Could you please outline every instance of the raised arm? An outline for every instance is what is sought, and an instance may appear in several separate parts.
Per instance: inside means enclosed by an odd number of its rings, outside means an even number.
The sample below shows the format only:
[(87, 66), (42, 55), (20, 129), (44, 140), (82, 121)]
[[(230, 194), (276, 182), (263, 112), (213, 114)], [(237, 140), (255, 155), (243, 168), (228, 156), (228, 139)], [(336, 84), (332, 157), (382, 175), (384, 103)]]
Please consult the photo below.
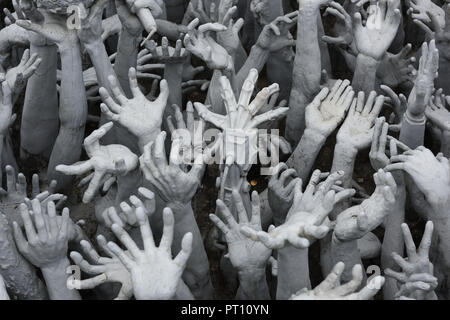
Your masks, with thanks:
[(297, 28), (297, 40), (296, 53), (294, 63), (293, 77), (291, 93), (289, 104), (290, 108), (286, 123), (286, 137), (292, 145), (296, 145), (300, 139), (305, 129), (305, 111), (306, 107), (314, 98), (320, 89), (320, 82), (322, 69), (321, 64), (321, 58), (318, 34), (318, 19), (320, 12), (320, 7), (330, 1), (322, 0), (317, 1), (311, 0), (299, 0), (299, 12)]

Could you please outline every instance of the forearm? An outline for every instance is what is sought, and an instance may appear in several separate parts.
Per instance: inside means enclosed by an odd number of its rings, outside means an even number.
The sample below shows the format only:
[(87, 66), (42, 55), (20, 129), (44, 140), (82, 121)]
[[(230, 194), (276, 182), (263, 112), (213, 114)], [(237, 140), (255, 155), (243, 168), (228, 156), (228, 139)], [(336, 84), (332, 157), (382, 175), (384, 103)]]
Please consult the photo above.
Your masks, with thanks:
[(354, 169), (355, 162), (358, 151), (351, 146), (346, 144), (343, 142), (337, 142), (335, 147), (332, 167), (331, 172), (343, 171), (344, 174), (341, 180), (342, 182), (342, 187), (346, 188), (350, 188)]
[(268, 58), (270, 54), (269, 51), (264, 49), (257, 45), (254, 45), (251, 50), (249, 55), (245, 63), (239, 71), (236, 77), (236, 89), (240, 92), (245, 80), (248, 76), (251, 69), (257, 69), (259, 74), (266, 63)]
[[(331, 250), (332, 262), (335, 266), (338, 262), (342, 262), (345, 264), (345, 268), (341, 278), (341, 283), (346, 283), (352, 279), (352, 270), (355, 265), (359, 264), (363, 266), (360, 254), (358, 248), (357, 244), (357, 240), (343, 242), (337, 239), (334, 233), (331, 238)], [(364, 279), (362, 283), (366, 282)], [(366, 278), (365, 274), (363, 278)]]
[(308, 249), (298, 249), (292, 246), (288, 245), (284, 248), (277, 251), (278, 255), (278, 277), (276, 299), (279, 300), (287, 300), (295, 293), (304, 288), (311, 289), (311, 284), (309, 274)]
[(375, 90), (376, 73), (378, 66), (380, 62), (371, 57), (366, 56), (360, 53), (356, 59), (356, 65), (354, 74), (352, 82), (352, 86), (355, 92), (363, 91), (368, 97), (371, 91)]
[(407, 111), (404, 115), (400, 135), (399, 140), (405, 144), (412, 149), (415, 149), (420, 146), (424, 145), (424, 139), (426, 123), (426, 117), (424, 116), (420, 118), (413, 118)]
[(48, 170), (49, 181), (54, 179), (58, 181), (57, 189), (63, 191), (68, 192), (71, 187), (72, 177), (56, 172), (55, 167), (60, 164), (71, 165), (79, 160), (81, 153), (82, 144), (84, 137), (84, 132), (87, 115), (87, 103), (84, 85), (82, 75), (82, 70), (80, 50), (78, 41), (74, 41), (67, 45), (60, 47), (62, 70), (60, 97), (59, 116), (61, 124), (59, 133), (57, 138), (50, 158)]
[(269, 288), (267, 283), (266, 276), (265, 268), (258, 269), (255, 268), (251, 269), (238, 271), (239, 283), (240, 284), (236, 295), (236, 300), (270, 300)]
[[(183, 63), (169, 63), (165, 65), (164, 75), (164, 79), (167, 81), (169, 89), (169, 96), (167, 105), (170, 106), (174, 104), (178, 105), (180, 108), (182, 105), (182, 89), (181, 87), (182, 83)], [(171, 110), (173, 108), (166, 108), (166, 113)]]
[(119, 39), (117, 54), (114, 66), (114, 70), (117, 76), (120, 85), (124, 92), (127, 97), (131, 97), (131, 89), (130, 89), (128, 73), (131, 67), (136, 68), (137, 64), (137, 57), (139, 49), (139, 44), (142, 38), (141, 33), (134, 35), (129, 33), (126, 29), (122, 28)]
[[(388, 268), (397, 271), (401, 271), (392, 258), (392, 253), (395, 252), (401, 254), (404, 249), (404, 243), (401, 228), (401, 224), (404, 223), (405, 215), (405, 202), (406, 192), (404, 187), (398, 187), (404, 189), (396, 195), (397, 200), (392, 213), (388, 215), (385, 224), (385, 230), (381, 252), (381, 266), (382, 270), (386, 270)], [(397, 281), (391, 278), (387, 278), (384, 286), (383, 287), (383, 298), (386, 300), (395, 300), (395, 295), (398, 290)]]
[(21, 137), (20, 141), (21, 145), (21, 150), (32, 155), (40, 155), (49, 156), (57, 136), (59, 127), (58, 106), (58, 98), (56, 84), (57, 61), (58, 59), (56, 46), (38, 46), (30, 44), (30, 55), (37, 53), (41, 60), (41, 63), (35, 72), (29, 79), (27, 83), (26, 91), (21, 123)]
[(448, 211), (449, 206), (446, 204), (445, 206), (437, 205), (432, 205), (431, 209), (428, 213), (428, 219), (432, 221), (434, 225), (434, 230), (438, 237), (439, 260), (438, 262), (443, 269), (444, 274), (448, 277), (450, 274), (450, 218), (448, 214), (449, 210)]
[(310, 173), (314, 163), (321, 149), (326, 142), (326, 138), (321, 135), (313, 130), (307, 128), (304, 133), (299, 143), (294, 151), (291, 156), (286, 163), (290, 168), (294, 168), (302, 181), (306, 181)]
[(312, 101), (314, 96), (320, 90), (321, 68), (321, 53), (319, 44), (317, 23), (319, 14), (319, 6), (313, 1), (299, 0), (300, 7), (298, 19), (296, 54), (294, 64), (291, 95), (289, 103), (290, 109), (287, 116), (286, 127), (286, 137), (292, 143), (296, 144), (299, 140), (305, 128), (305, 107)]
[[(84, 44), (95, 70), (99, 87), (102, 87), (106, 89), (112, 94), (111, 86), (108, 78), (111, 76), (116, 77), (114, 70), (109, 58), (105, 47), (100, 37), (98, 39), (92, 42)], [(127, 80), (128, 78), (128, 72), (127, 74)], [(119, 87), (120, 89), (120, 82)]]
[(185, 234), (189, 232), (193, 234), (192, 252), (186, 266), (184, 277), (187, 285), (188, 285), (196, 299), (211, 299), (213, 290), (209, 273), (209, 263), (201, 235), (190, 203), (181, 208), (179, 205), (175, 205), (167, 204), (173, 210), (175, 218), (174, 239), (172, 247), (172, 251), (175, 253), (181, 251), (181, 241)]
[(73, 289), (69, 289), (67, 285), (67, 280), (68, 276), (66, 272), (67, 268), (71, 265), (67, 257), (66, 257), (48, 266), (41, 268), (42, 273), (46, 283), (50, 299), (53, 300), (82, 300), (77, 290)]

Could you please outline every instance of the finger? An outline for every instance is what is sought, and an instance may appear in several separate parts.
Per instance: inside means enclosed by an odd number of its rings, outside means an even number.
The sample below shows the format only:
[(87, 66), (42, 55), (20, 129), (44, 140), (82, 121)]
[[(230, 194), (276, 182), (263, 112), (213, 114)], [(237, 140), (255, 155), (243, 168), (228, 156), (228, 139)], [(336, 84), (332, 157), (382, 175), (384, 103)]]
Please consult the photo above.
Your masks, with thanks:
[(191, 232), (185, 234), (182, 240), (182, 245), (181, 243), (182, 248), (181, 250), (175, 258), (174, 261), (181, 269), (184, 269), (192, 251), (192, 246), (193, 236)]
[(163, 212), (163, 221), (164, 225), (163, 230), (163, 234), (160, 243), (159, 248), (166, 250), (171, 256), (171, 249), (174, 233), (174, 216), (171, 209), (169, 208), (165, 208)]

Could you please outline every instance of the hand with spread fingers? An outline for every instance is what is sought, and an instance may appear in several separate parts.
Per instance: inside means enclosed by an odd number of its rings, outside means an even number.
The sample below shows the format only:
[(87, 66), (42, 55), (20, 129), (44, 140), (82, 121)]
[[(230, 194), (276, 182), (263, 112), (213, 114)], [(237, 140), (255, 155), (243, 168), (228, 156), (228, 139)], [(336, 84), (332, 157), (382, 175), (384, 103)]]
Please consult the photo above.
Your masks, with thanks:
[(284, 222), (289, 211), (293, 203), (295, 194), (295, 189), (300, 179), (297, 176), (295, 169), (288, 169), (287, 164), (281, 163), (274, 169), (274, 173), (270, 178), (268, 186), (268, 199), (270, 207), (272, 211), (275, 225), (280, 225)]
[(438, 300), (434, 292), (438, 284), (438, 279), (433, 274), (433, 265), (429, 259), (429, 252), (431, 245), (434, 226), (430, 220), (426, 225), (422, 240), (417, 250), (409, 228), (405, 223), (401, 226), (407, 254), (408, 258), (403, 258), (397, 253), (392, 253), (392, 257), (396, 263), (402, 270), (402, 272), (397, 272), (386, 268), (385, 273), (387, 277), (391, 277), (397, 280), (400, 288), (396, 295), (397, 298), (404, 296), (418, 300)]
[(395, 180), (391, 174), (380, 169), (374, 176), (376, 187), (374, 192), (369, 199), (363, 201), (360, 205), (351, 207), (338, 215), (334, 229), (333, 236), (337, 241), (345, 242), (360, 239), (369, 232), (373, 230), (383, 223), (385, 217), (391, 213), (395, 203), (395, 198), (397, 187)]
[(192, 250), (192, 234), (188, 233), (183, 237), (181, 245), (181, 250), (175, 258), (172, 258), (172, 252), (171, 248), (174, 232), (174, 217), (172, 211), (166, 207), (163, 213), (163, 220), (164, 224), (162, 237), (158, 247), (156, 246), (147, 216), (146, 216), (141, 207), (136, 212), (141, 232), (144, 248), (142, 251), (125, 231), (121, 227), (116, 224), (112, 224), (112, 230), (117, 237), (127, 250), (126, 252), (113, 242), (108, 242), (108, 247), (121, 262), (130, 273), (134, 296), (138, 300), (166, 300), (173, 299), (180, 281), (183, 272)]
[(89, 159), (69, 166), (65, 165), (57, 165), (56, 170), (67, 175), (82, 175), (94, 169), (94, 174), (91, 179), (88, 187), (83, 196), (83, 202), (88, 203), (93, 199), (100, 188), (103, 177), (108, 174), (117, 175), (123, 175), (137, 168), (139, 158), (126, 147), (121, 145), (110, 145), (104, 146), (100, 145), (100, 139), (112, 128), (113, 124), (111, 121), (95, 131), (85, 139), (84, 146)]
[[(343, 176), (343, 172), (337, 172), (330, 175), (321, 173), (320, 170), (316, 170), (313, 174), (309, 184), (303, 194), (302, 189), (302, 184), (300, 180), (295, 187), (295, 192), (293, 204), (283, 224), (277, 227), (271, 226), (267, 232), (259, 231), (254, 230), (245, 226), (241, 228), (242, 232), (247, 236), (260, 241), (270, 248), (275, 249), (280, 249), (288, 245), (298, 248), (307, 248), (316, 240), (324, 238), (330, 232), (330, 225), (328, 217), (335, 205), (339, 202), (352, 197), (356, 192), (351, 189), (347, 189), (337, 192), (333, 190), (338, 183), (339, 179)], [(319, 182), (325, 177), (325, 181)]]
[(340, 279), (345, 267), (344, 263), (340, 262), (334, 266), (334, 267), (330, 274), (325, 279), (325, 280), (312, 290), (309, 290), (305, 288), (293, 295), (289, 300), (371, 300), (378, 292), (384, 284), (384, 278), (380, 276), (375, 277), (364, 287), (359, 291), (357, 291), (361, 286), (363, 279), (363, 270), (361, 265), (355, 265), (352, 270), (352, 280), (344, 284), (340, 284)]
[(350, 81), (346, 80), (337, 80), (332, 89), (324, 88), (306, 108), (305, 119), (306, 117), (306, 127), (316, 132), (325, 137), (328, 137), (342, 122), (345, 118), (347, 112), (351, 107), (355, 93), (350, 85)]
[(370, 12), (365, 25), (362, 24), (362, 18), (359, 12), (355, 13), (354, 18), (354, 39), (356, 47), (359, 53), (367, 57), (370, 57), (379, 62), (388, 49), (395, 37), (400, 24), (402, 15), (398, 5), (400, 1), (394, 0), (379, 0)]
[(230, 211), (221, 199), (216, 202), (221, 218), (213, 214), (209, 216), (213, 223), (222, 231), (225, 236), (228, 248), (228, 257), (235, 268), (239, 271), (265, 269), (268, 260), (271, 255), (272, 251), (259, 241), (245, 236), (241, 232), (241, 227), (250, 228), (256, 232), (261, 231), (260, 202), (259, 196), (256, 191), (252, 193), (252, 210), (250, 218), (245, 208), (241, 195), (237, 192), (233, 192), (232, 196), (238, 215), (238, 220), (234, 218)]
[(97, 238), (97, 243), (105, 254), (105, 256), (100, 256), (96, 250), (92, 246), (89, 242), (84, 240), (80, 242), (84, 254), (89, 260), (85, 260), (81, 254), (73, 250), (70, 254), (71, 259), (80, 267), (82, 271), (95, 277), (87, 279), (81, 280), (77, 283), (73, 283), (73, 286), (80, 290), (91, 289), (108, 282), (121, 283), (121, 288), (115, 300), (129, 300), (133, 295), (133, 287), (130, 273), (121, 261), (108, 247), (106, 239), (101, 234)]
[[(172, 156), (167, 160), (164, 144), (167, 133), (163, 132), (159, 134), (154, 143), (153, 142), (144, 147), (144, 153), (140, 159), (140, 165), (144, 175), (145, 179), (149, 181), (154, 187), (161, 198), (167, 203), (169, 207), (173, 205), (183, 208), (189, 203), (197, 191), (204, 168), (203, 154), (200, 154), (195, 160), (190, 170), (186, 172), (180, 167), (180, 163), (172, 162), (178, 157)], [(179, 154), (179, 149), (175, 151), (173, 149), (171, 153)]]
[[(204, 61), (211, 70), (233, 70), (233, 62), (231, 57), (225, 49), (214, 40), (211, 33), (225, 31), (227, 27), (218, 23), (205, 23), (207, 24), (200, 25), (197, 30), (195, 29), (188, 32), (184, 39), (185, 48), (191, 53)], [(198, 26), (199, 22), (197, 18), (196, 25)]]
[(357, 98), (354, 100), (346, 118), (337, 135), (337, 142), (346, 145), (354, 150), (358, 151), (368, 147), (370, 145), (376, 119), (377, 119), (384, 102), (384, 96), (377, 96), (375, 91), (372, 91), (366, 101), (364, 92), (359, 92)]
[(133, 195), (129, 197), (130, 204), (124, 201), (120, 203), (120, 210), (115, 208), (116, 207), (111, 207), (105, 210), (102, 215), (102, 219), (104, 223), (107, 227), (111, 228), (112, 224), (116, 224), (125, 229), (135, 228), (139, 226), (136, 214), (136, 210), (140, 207), (149, 218), (155, 213), (156, 206), (155, 201), (155, 197), (152, 191), (141, 186), (138, 190), (140, 197)]
[(52, 201), (47, 203), (47, 211), (48, 219), (45, 218), (39, 200), (35, 199), (32, 202), (32, 210), (31, 212), (25, 204), (20, 205), (21, 216), (23, 221), (26, 234), (26, 240), (18, 223), (13, 222), (14, 237), (19, 250), (31, 263), (37, 267), (42, 268), (48, 267), (58, 263), (67, 257), (67, 253), (69, 237), (68, 231), (70, 222), (69, 211), (67, 208), (62, 211), (62, 222), (58, 224), (55, 205)]
[(109, 78), (113, 94), (113, 98), (105, 88), (100, 88), (100, 94), (104, 103), (100, 105), (102, 112), (111, 120), (118, 123), (126, 128), (137, 137), (141, 146), (146, 144), (154, 139), (160, 131), (169, 94), (167, 82), (163, 79), (160, 83), (161, 92), (158, 98), (152, 102), (147, 99), (139, 88), (136, 75), (136, 70), (130, 67), (129, 74), (129, 78), (130, 86), (133, 96), (130, 100), (121, 92), (116, 81), (113, 77)]

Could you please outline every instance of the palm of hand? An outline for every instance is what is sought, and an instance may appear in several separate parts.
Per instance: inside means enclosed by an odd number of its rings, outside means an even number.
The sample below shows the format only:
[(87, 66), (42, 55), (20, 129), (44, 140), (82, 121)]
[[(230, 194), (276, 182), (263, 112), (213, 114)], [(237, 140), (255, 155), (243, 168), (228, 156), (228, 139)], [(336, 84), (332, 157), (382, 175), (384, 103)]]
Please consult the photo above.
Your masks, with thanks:
[[(262, 243), (258, 241), (255, 241), (245, 236), (238, 230), (232, 234), (234, 238), (227, 240), (229, 258), (233, 266), (238, 270), (248, 268), (260, 268), (264, 267), (271, 254), (272, 250), (268, 248)], [(238, 224), (243, 227), (248, 227), (256, 231), (261, 231), (261, 226), (257, 223), (242, 223)]]
[(146, 134), (151, 130), (159, 132), (162, 122), (162, 117), (155, 116), (155, 110), (160, 108), (158, 102), (151, 102), (144, 97), (146, 96), (138, 96), (131, 99), (129, 99), (125, 107), (121, 111), (119, 119), (119, 123), (130, 130), (135, 136), (140, 137)]
[(120, 145), (108, 145), (106, 146), (101, 146), (91, 154), (89, 151), (88, 154), (91, 158), (92, 164), (95, 170), (101, 171), (107, 173), (117, 173), (119, 161), (123, 160), (124, 167), (124, 171), (132, 170), (137, 164), (137, 158), (129, 149), (124, 146)]
[(370, 145), (370, 144), (373, 133), (373, 128), (371, 118), (370, 120), (368, 116), (357, 113), (355, 113), (346, 120), (341, 128), (338, 133), (337, 138), (340, 141), (351, 144), (355, 149), (360, 150)]
[(131, 278), (135, 297), (140, 300), (152, 300), (156, 299), (167, 300), (172, 299), (176, 291), (177, 286), (183, 270), (172, 259), (168, 252), (159, 248), (157, 248), (150, 253), (142, 254), (131, 269)]

